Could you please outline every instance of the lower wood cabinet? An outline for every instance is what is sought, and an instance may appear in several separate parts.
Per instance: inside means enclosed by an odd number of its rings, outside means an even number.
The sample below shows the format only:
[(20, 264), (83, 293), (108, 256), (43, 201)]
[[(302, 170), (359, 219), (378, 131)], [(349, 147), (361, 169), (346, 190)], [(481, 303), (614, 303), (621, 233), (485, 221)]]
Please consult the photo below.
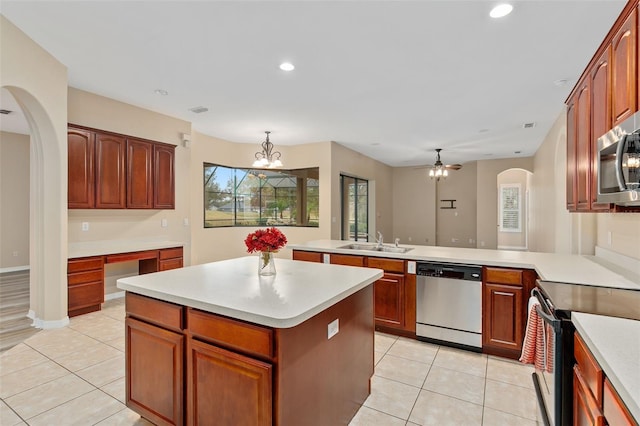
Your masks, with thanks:
[(599, 364), (586, 345), (577, 331), (574, 335), (574, 353), (575, 363), (573, 371), (573, 426), (599, 426), (603, 425), (616, 426), (637, 426), (638, 424), (631, 415)]
[(323, 259), (322, 258), (323, 254), (319, 252), (310, 252), (306, 251), (294, 250), (292, 256), (293, 260), (307, 261), (311, 262), (322, 263)]
[(101, 305), (104, 301), (104, 258), (100, 256), (69, 259), (67, 265), (68, 297), (68, 314), (70, 317), (98, 310), (100, 310)]
[(174, 269), (183, 268), (183, 247), (177, 247), (175, 248), (163, 249), (159, 251), (159, 260), (158, 271), (164, 271)]
[[(190, 339), (188, 343), (187, 381), (188, 393), (187, 425), (209, 425), (214, 418), (216, 424), (227, 425), (261, 425), (268, 426), (272, 424), (272, 365), (213, 345)], [(224, 383), (226, 386), (216, 386), (215, 383)]]
[(128, 317), (125, 321), (126, 333), (126, 403), (146, 418), (159, 425), (182, 425), (184, 420), (183, 368), (184, 356), (184, 335)]
[(374, 283), (374, 306), (376, 325), (404, 328), (405, 324), (404, 305), (405, 299), (404, 295), (405, 291), (405, 279), (403, 274), (391, 273), (385, 273), (383, 277)]
[(483, 324), (482, 331), (483, 352), (515, 359), (519, 358), (524, 340), (528, 299), (531, 290), (535, 284), (536, 275), (535, 271), (518, 269), (489, 267), (483, 267)]

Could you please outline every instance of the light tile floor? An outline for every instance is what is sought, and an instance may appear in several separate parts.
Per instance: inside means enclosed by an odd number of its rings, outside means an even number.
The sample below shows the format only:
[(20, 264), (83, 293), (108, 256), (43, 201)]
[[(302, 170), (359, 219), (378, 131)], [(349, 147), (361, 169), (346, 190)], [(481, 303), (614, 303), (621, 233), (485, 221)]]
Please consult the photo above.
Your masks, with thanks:
[[(61, 329), (43, 331), (0, 355), (0, 426), (26, 425), (151, 425), (125, 406), (124, 367), (124, 299), (117, 299), (106, 303), (102, 311), (72, 318), (69, 326)], [(425, 343), (383, 334), (375, 334), (375, 375), (372, 380), (372, 393), (352, 421), (351, 426), (394, 425), (515, 425), (536, 425), (536, 401), (531, 378), (532, 368), (508, 360)]]

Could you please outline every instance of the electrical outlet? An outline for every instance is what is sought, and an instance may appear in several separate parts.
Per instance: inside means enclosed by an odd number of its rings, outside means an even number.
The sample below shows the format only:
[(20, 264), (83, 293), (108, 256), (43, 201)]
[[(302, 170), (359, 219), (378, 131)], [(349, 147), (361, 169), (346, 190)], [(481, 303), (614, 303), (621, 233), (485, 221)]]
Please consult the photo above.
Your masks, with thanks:
[(327, 339), (330, 339), (337, 334), (338, 334), (339, 330), (339, 319), (335, 319), (335, 320), (328, 324), (327, 333)]
[(324, 255), (323, 253), (323, 263), (328, 264), (330, 263), (330, 254), (325, 253)]
[(610, 247), (612, 244), (612, 235), (611, 231), (608, 231), (607, 234), (607, 242)]
[(82, 222), (81, 227), (82, 231), (89, 231), (89, 222)]
[(189, 226), (189, 219), (187, 218), (183, 218), (183, 226)]
[(484, 247), (485, 246), (485, 242), (483, 241), (481, 241), (480, 244), (481, 247)]
[(166, 218), (162, 218), (164, 219), (161, 219), (161, 227), (166, 227), (168, 226), (168, 222)]
[(12, 253), (13, 257), (18, 257), (19, 253), (18, 251), (13, 251)]
[(410, 242), (412, 241), (412, 237), (409, 236), (408, 239), (409, 243)]
[(416, 274), (416, 262), (414, 261), (408, 261), (407, 264), (407, 272), (410, 274)]

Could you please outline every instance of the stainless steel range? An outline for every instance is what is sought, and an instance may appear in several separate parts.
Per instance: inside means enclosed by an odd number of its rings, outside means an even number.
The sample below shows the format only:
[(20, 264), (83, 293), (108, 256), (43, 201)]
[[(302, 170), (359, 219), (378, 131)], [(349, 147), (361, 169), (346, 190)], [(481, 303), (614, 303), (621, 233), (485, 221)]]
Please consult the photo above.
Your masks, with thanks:
[(482, 350), (482, 266), (441, 263), (419, 262), (416, 269), (417, 277), (416, 335), (426, 340), (459, 346), (474, 350)]

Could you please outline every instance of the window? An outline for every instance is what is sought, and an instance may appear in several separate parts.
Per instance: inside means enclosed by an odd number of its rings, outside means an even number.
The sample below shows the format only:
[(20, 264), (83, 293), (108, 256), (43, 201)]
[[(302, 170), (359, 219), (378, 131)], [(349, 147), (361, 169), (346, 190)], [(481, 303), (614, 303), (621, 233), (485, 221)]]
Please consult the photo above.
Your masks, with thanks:
[(342, 239), (346, 239), (356, 241), (368, 241), (368, 205), (369, 201), (368, 196), (368, 181), (363, 179), (356, 178), (344, 175), (340, 175), (341, 181), (342, 219), (341, 224), (341, 231)]
[(284, 170), (241, 169), (212, 164), (204, 162), (204, 227), (253, 226), (319, 226), (319, 168)]
[(521, 188), (520, 184), (500, 184), (500, 210), (499, 214), (500, 226), (500, 232), (521, 232)]

